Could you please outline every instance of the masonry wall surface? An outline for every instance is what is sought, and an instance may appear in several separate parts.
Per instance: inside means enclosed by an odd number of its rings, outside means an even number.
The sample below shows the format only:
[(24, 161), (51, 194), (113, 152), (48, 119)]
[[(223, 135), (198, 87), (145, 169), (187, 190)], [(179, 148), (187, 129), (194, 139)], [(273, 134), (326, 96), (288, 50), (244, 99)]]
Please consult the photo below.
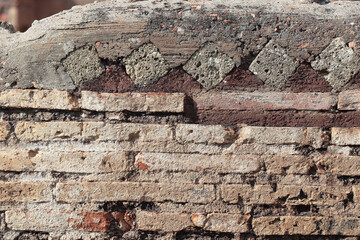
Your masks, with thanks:
[(60, 239), (233, 239), (261, 240), (298, 239), (323, 240), (341, 239), (352, 240), (360, 238), (360, 3), (354, 1), (323, 4), (294, 1), (177, 1), (109, 1), (80, 6), (37, 22), (26, 33), (11, 33), (7, 24), (2, 23), (0, 37), (0, 239)]

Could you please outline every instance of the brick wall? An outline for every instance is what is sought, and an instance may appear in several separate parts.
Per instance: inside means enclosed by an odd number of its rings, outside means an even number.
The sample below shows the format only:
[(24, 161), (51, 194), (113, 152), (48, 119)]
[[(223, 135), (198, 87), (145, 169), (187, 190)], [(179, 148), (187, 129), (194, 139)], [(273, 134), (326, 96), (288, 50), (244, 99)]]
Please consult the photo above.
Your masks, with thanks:
[(290, 9), (286, 3), (274, 3), (272, 8), (260, 1), (249, 2), (212, 0), (205, 2), (192, 1), (140, 2), (116, 1), (99, 3), (78, 7), (36, 23), (26, 33), (10, 33), (3, 29), (0, 44), (0, 239), (54, 239), (58, 240), (89, 239), (234, 239), (257, 240), (302, 239), (319, 240), (354, 240), (360, 238), (360, 87), (360, 4), (354, 2), (319, 5), (315, 3), (294, 3)]

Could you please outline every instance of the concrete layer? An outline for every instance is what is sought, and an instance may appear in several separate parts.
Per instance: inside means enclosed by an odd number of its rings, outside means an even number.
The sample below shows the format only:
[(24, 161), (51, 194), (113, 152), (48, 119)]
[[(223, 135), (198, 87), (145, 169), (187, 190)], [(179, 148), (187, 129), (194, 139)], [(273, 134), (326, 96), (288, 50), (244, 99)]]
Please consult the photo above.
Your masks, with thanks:
[[(0, 37), (0, 56), (2, 65), (0, 71), (0, 88), (27, 88), (62, 89), (71, 90), (76, 88), (84, 81), (71, 78), (62, 63), (74, 51), (85, 46), (94, 47), (102, 62), (112, 61), (120, 63), (135, 50), (147, 43), (153, 43), (171, 68), (183, 66), (197, 50), (208, 42), (212, 42), (216, 44), (220, 52), (228, 55), (238, 65), (243, 64), (248, 66), (257, 55), (270, 40), (274, 40), (279, 46), (285, 49), (286, 54), (299, 63), (313, 61), (336, 37), (340, 37), (345, 44), (352, 48), (357, 55), (360, 51), (360, 17), (360, 3), (355, 1), (347, 2), (333, 2), (321, 5), (304, 1), (291, 0), (253, 1), (240, 0), (224, 1), (219, 0), (207, 1), (118, 1), (103, 2), (76, 7), (35, 23), (26, 33), (10, 33), (2, 30)], [(84, 72), (90, 75), (83, 77), (87, 80), (97, 72), (103, 72), (92, 65)]]

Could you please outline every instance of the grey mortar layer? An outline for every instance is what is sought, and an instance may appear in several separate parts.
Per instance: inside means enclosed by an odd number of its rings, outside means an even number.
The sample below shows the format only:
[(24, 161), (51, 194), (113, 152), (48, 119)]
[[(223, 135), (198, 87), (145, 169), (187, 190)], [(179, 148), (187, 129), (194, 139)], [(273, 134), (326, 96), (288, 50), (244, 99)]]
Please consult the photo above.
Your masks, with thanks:
[(273, 40), (285, 51), (288, 56), (300, 63), (305, 61), (311, 62), (326, 48), (335, 37), (341, 37), (345, 44), (355, 42), (354, 52), (359, 54), (360, 38), (360, 2), (337, 2), (321, 5), (315, 3), (304, 4), (297, 0), (274, 0), (270, 1), (256, 0), (236, 0), (226, 1), (218, 0), (195, 2), (174, 0), (160, 1), (143, 1), (135, 2), (126, 0), (99, 2), (83, 6), (79, 6), (34, 23), (32, 27), (24, 33), (12, 33), (0, 31), (0, 89), (9, 88), (35, 88), (71, 90), (76, 88), (81, 81), (73, 81), (71, 74), (61, 63), (75, 50), (85, 46), (95, 46), (99, 56), (107, 60), (123, 60), (144, 44), (153, 43), (171, 68), (185, 65), (192, 55), (208, 42), (214, 42), (218, 47), (219, 52), (226, 54), (238, 65), (243, 61), (245, 65), (254, 59), (269, 41)]

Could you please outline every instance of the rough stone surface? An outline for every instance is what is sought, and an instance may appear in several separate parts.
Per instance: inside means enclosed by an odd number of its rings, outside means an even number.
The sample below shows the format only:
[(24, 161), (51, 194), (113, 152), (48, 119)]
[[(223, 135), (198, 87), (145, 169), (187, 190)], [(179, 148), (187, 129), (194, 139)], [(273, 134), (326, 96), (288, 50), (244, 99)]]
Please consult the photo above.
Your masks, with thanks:
[(11, 127), (9, 123), (7, 122), (0, 122), (0, 141), (5, 141), (8, 137), (10, 133)]
[(341, 110), (359, 110), (360, 108), (360, 103), (359, 98), (360, 100), (360, 91), (355, 90), (352, 90), (348, 91), (344, 91), (339, 93), (338, 109)]
[(100, 59), (95, 49), (91, 47), (86, 46), (81, 48), (77, 49), (69, 54), (62, 62), (65, 72), (71, 77), (74, 82), (75, 86), (80, 86), (82, 83), (90, 81), (100, 76), (105, 70), (105, 68)]
[(250, 217), (249, 215), (227, 214), (218, 214), (216, 213), (208, 215), (208, 220), (203, 228), (210, 231), (224, 232), (241, 233), (245, 233), (249, 232), (249, 225), (248, 220), (249, 222)]
[(164, 76), (169, 70), (168, 65), (163, 57), (154, 44), (145, 44), (138, 49), (134, 51), (127, 57), (124, 60), (126, 71), (133, 81), (138, 88), (144, 88), (156, 82), (159, 78)]
[(169, 112), (180, 113), (184, 111), (184, 105), (185, 95), (181, 93), (126, 93), (122, 94), (102, 93), (84, 91), (81, 93), (82, 107), (84, 109), (95, 111), (106, 111), (119, 112), (124, 110), (134, 112)]
[(346, 84), (360, 69), (360, 58), (350, 47), (346, 46), (345, 42), (340, 38), (336, 38), (331, 42), (329, 46), (325, 48), (323, 52), (317, 57), (315, 61), (311, 62), (311, 66), (316, 70), (323, 72), (325, 78), (334, 89), (338, 90)]
[(0, 202), (43, 202), (50, 201), (52, 198), (51, 193), (50, 184), (45, 182), (0, 182)]
[(223, 53), (219, 52), (217, 46), (213, 43), (209, 43), (204, 46), (190, 58), (188, 62), (183, 66), (184, 70), (194, 77), (201, 85), (207, 89), (211, 89), (220, 83), (224, 78), (234, 67), (234, 61), (230, 57)]
[(360, 129), (359, 127), (347, 128), (336, 128), (336, 127), (331, 129), (331, 140), (332, 144), (339, 145), (359, 145), (360, 143)]
[(290, 57), (283, 48), (273, 41), (270, 41), (262, 50), (257, 56), (254, 60), (249, 67), (249, 70), (259, 77), (266, 84), (280, 89), (291, 76), (295, 71), (299, 64), (299, 63)]

